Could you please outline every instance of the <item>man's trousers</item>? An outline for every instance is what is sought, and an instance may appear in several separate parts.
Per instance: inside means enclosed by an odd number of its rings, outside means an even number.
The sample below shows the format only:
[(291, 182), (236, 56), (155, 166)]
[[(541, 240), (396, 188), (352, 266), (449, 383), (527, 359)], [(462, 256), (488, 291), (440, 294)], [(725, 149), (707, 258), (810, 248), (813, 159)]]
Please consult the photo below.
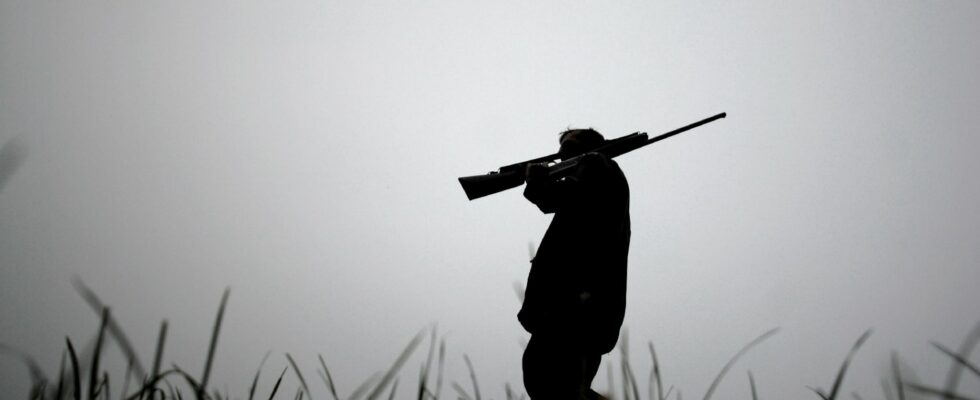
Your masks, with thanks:
[(600, 398), (590, 388), (593, 379), (597, 372), (601, 359), (601, 354), (590, 354), (583, 349), (581, 344), (572, 343), (558, 334), (552, 335), (536, 334), (531, 336), (523, 356), (523, 378), (526, 391), (532, 400), (575, 400)]

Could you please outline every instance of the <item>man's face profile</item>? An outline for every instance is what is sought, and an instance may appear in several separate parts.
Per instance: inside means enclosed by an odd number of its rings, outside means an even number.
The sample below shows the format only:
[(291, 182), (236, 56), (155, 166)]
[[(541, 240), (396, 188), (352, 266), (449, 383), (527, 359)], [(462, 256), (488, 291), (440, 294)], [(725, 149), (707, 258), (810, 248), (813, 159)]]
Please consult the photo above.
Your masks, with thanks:
[(564, 160), (584, 153), (589, 150), (589, 149), (582, 137), (582, 132), (580, 131), (573, 130), (562, 135), (559, 140), (560, 144), (559, 154), (560, 158)]

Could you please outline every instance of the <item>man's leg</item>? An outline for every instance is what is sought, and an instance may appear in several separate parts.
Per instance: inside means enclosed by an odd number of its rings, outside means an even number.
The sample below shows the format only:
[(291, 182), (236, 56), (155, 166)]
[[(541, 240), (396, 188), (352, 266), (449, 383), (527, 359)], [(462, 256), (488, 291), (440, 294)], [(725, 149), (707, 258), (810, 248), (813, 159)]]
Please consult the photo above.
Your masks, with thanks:
[(522, 371), (525, 390), (531, 399), (536, 399), (543, 398), (546, 391), (543, 373), (543, 366), (546, 362), (546, 358), (538, 348), (540, 339), (536, 335), (532, 335), (527, 344), (522, 359)]
[(583, 369), (582, 380), (582, 391), (585, 399), (592, 400), (603, 400), (607, 399), (591, 389), (591, 385), (594, 378), (598, 371), (601, 360), (601, 355), (587, 355), (582, 358)]
[(579, 349), (571, 347), (560, 340), (533, 334), (527, 346), (522, 360), (524, 384), (527, 392), (532, 400), (546, 400), (550, 399), (561, 400), (591, 398), (589, 387), (593, 378), (597, 372), (600, 356), (584, 356)]

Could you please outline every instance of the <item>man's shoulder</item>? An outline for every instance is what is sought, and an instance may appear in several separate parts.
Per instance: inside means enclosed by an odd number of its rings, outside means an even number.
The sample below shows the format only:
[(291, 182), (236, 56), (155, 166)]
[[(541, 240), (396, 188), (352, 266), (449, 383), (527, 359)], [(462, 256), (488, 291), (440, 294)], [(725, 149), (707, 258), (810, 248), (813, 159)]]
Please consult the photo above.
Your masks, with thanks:
[(588, 153), (583, 157), (582, 162), (585, 163), (585, 167), (601, 171), (605, 174), (611, 175), (618, 179), (622, 179), (625, 184), (625, 175), (617, 162), (613, 159), (602, 153), (592, 152), (594, 153)]
[(596, 170), (619, 170), (618, 164), (611, 158), (604, 154), (597, 152), (590, 152), (582, 155), (579, 165), (583, 168), (586, 168)]

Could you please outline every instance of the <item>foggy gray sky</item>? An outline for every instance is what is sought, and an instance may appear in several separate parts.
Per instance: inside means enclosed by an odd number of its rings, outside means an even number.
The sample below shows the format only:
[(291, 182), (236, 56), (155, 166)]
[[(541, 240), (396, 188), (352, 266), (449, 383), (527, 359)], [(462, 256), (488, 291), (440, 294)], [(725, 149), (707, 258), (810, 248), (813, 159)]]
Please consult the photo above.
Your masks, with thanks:
[[(265, 351), (274, 351), (265, 373), (281, 371), (286, 351), (311, 370), (321, 352), (344, 393), (374, 372), (386, 368), (413, 335), (435, 321), (447, 335), (450, 378), (464, 383), (462, 352), (470, 355), (487, 395), (502, 399), (504, 381), (520, 388), (521, 331), (513, 285), (526, 279), (528, 242), (537, 243), (549, 221), (514, 190), (469, 203), (454, 178), (556, 151), (558, 131), (591, 125), (610, 138), (641, 130), (657, 134), (723, 111), (730, 117), (618, 159), (630, 182), (633, 225), (626, 322), (638, 376), (650, 371), (645, 341), (656, 342), (666, 382), (699, 399), (718, 370), (740, 346), (775, 325), (783, 330), (739, 361), (714, 398), (749, 398), (745, 370), (752, 369), (764, 398), (812, 398), (807, 386), (829, 387), (848, 348), (867, 327), (876, 331), (853, 364), (844, 389), (878, 399), (889, 350), (896, 349), (927, 383), (941, 384), (948, 362), (927, 344), (932, 339), (953, 347), (980, 318), (980, 187), (977, 180), (980, 112), (980, 3), (969, 1), (901, 2), (408, 2), (386, 1), (223, 2), (20, 2), (0, 0), (0, 144), (18, 136), (28, 154), (0, 193), (0, 342), (30, 352), (53, 374), (67, 335), (82, 343), (97, 330), (97, 317), (82, 303), (69, 282), (78, 275), (107, 302), (148, 361), (160, 319), (171, 321), (167, 360), (200, 371), (221, 290), (232, 289), (212, 382), (241, 396)], [(0, 386), (19, 395), (27, 391), (28, 373), (16, 359), (0, 357)], [(417, 377), (418, 355), (402, 373), (407, 386)], [(604, 368), (593, 386), (605, 391)]]

